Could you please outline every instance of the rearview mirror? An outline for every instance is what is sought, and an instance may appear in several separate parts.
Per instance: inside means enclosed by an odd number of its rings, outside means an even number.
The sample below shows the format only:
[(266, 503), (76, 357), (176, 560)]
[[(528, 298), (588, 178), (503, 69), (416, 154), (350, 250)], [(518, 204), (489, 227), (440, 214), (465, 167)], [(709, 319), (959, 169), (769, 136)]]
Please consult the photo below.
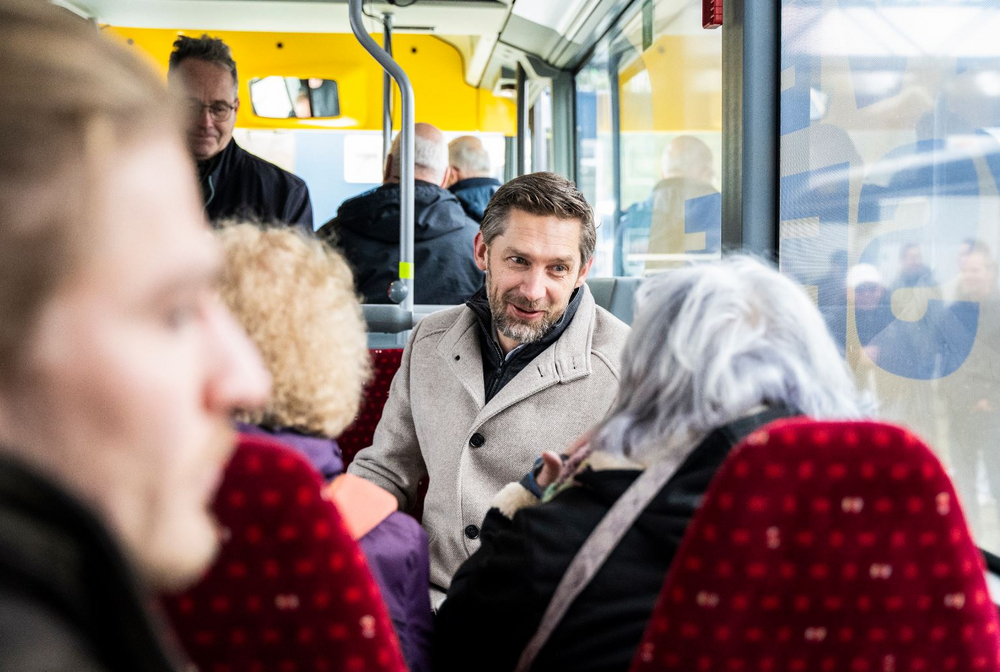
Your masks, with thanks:
[(301, 119), (331, 118), (341, 116), (337, 81), (318, 78), (304, 78), (273, 76), (255, 78), (250, 81), (251, 104), (255, 115), (263, 118), (280, 119), (296, 118)]

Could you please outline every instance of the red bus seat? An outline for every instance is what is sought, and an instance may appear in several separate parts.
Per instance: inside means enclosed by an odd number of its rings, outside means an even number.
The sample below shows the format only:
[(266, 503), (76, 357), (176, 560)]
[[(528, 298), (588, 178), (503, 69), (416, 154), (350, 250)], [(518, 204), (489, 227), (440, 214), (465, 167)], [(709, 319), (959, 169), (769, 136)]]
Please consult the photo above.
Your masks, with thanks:
[[(342, 452), (345, 470), (359, 451), (371, 445), (376, 427), (381, 419), (392, 381), (401, 363), (403, 349), (376, 349), (370, 351), (372, 361), (373, 375), (365, 390), (360, 410), (354, 422), (341, 435), (337, 440)], [(419, 521), (421, 517), (424, 497), (427, 490), (428, 482), (426, 478), (420, 481), (417, 501), (410, 513)]]
[(384, 406), (387, 400), (392, 381), (401, 363), (403, 349), (398, 349), (370, 350), (372, 365), (372, 377), (365, 389), (359, 413), (352, 425), (345, 430), (337, 440), (342, 452), (345, 470), (359, 450), (372, 445), (374, 432), (381, 418)]
[(660, 670), (747, 672), (922, 672), (1000, 670), (997, 612), (988, 595), (983, 574), (983, 562), (970, 536), (953, 488), (937, 459), (920, 440), (902, 428), (873, 422), (835, 423), (798, 420), (776, 422), (748, 437), (722, 467), (688, 531), (668, 576), (632, 665), (633, 672)]
[(321, 478), (298, 454), (264, 437), (241, 436), (239, 446), (226, 471), (213, 508), (224, 536), (220, 554), (202, 581), (187, 591), (164, 599), (165, 610), (185, 651), (200, 672), (332, 672), (341, 670), (403, 672), (406, 668), (387, 611), (360, 550), (345, 529), (335, 506), (320, 496)]

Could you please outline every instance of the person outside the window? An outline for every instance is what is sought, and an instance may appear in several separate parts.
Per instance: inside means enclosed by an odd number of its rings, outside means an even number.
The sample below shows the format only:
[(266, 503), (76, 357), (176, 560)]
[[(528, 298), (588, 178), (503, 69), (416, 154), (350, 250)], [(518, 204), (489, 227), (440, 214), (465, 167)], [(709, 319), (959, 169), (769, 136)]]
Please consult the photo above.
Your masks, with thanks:
[(492, 170), (490, 156), (480, 139), (474, 136), (461, 136), (451, 141), (448, 146), (451, 172), (451, 183), (448, 188), (459, 199), (466, 214), (478, 224), (482, 221), (484, 212), (490, 200), (503, 183), (491, 176)]
[(198, 579), (218, 550), (219, 533), (208, 509), (236, 439), (229, 416), (238, 408), (252, 409), (267, 402), (269, 379), (252, 345), (216, 296), (220, 254), (206, 227), (193, 169), (182, 139), (180, 109), (154, 72), (87, 22), (48, 3), (31, 0), (0, 0), (0, 293), (0, 669), (21, 671), (174, 672), (185, 669), (163, 637), (149, 608), (155, 591), (174, 590)]
[(475, 261), (487, 274), (486, 286), (464, 305), (424, 317), (413, 329), (371, 446), (359, 452), (348, 471), (391, 492), (403, 512), (411, 509), (417, 500), (418, 482), (429, 476), (422, 520), (430, 538), (432, 600), (440, 601), (458, 567), (479, 547), (479, 528), (496, 491), (525, 472), (543, 450), (561, 451), (608, 410), (619, 385), (619, 360), (630, 328), (597, 305), (585, 283), (597, 244), (592, 208), (572, 183), (553, 173), (534, 173), (509, 181), (492, 198), (475, 241)]
[[(450, 180), (447, 144), (440, 130), (428, 123), (416, 123), (415, 128), (414, 253), (415, 269), (414, 288), (416, 304), (454, 305), (464, 302), (482, 286), (483, 274), (476, 265), (472, 253), (477, 224), (466, 216), (458, 199), (444, 187)], [(383, 184), (346, 201), (339, 208), (336, 216), (319, 230), (320, 237), (341, 250), (352, 267), (358, 292), (368, 304), (390, 303), (388, 288), (399, 276), (401, 136), (397, 135), (385, 164)]]
[(237, 67), (229, 48), (222, 40), (203, 35), (199, 38), (179, 36), (169, 59), (169, 86), (187, 98), (189, 115), (186, 137), (190, 153), (197, 163), (206, 214), (211, 222), (234, 217), (242, 219), (298, 225), (310, 233), (313, 229), (313, 214), (308, 188), (302, 179), (242, 149), (232, 137), (239, 107)]

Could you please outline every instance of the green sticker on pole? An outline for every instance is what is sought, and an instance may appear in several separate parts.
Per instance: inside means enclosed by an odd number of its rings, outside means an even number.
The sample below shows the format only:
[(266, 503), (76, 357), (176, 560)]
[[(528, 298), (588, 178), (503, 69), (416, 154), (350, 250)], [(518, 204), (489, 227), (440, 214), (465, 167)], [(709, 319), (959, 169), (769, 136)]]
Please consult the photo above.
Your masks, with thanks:
[(644, 0), (642, 8), (642, 31), (643, 51), (647, 50), (652, 46), (654, 30), (654, 5), (653, 0)]
[(399, 262), (399, 278), (404, 280), (409, 279), (413, 279), (413, 263), (407, 262)]

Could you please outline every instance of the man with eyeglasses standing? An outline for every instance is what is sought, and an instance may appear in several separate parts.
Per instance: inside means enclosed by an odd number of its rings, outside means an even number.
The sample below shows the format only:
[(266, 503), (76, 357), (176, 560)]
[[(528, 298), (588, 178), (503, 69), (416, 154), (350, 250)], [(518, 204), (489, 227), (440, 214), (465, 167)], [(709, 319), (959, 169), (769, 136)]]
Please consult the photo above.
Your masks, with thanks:
[(298, 225), (311, 232), (313, 228), (312, 209), (307, 186), (302, 179), (242, 149), (232, 138), (239, 106), (237, 69), (229, 48), (222, 40), (203, 35), (199, 38), (179, 36), (169, 59), (169, 80), (171, 88), (178, 87), (190, 105), (186, 137), (189, 149), (197, 164), (208, 219), (213, 222), (228, 218), (239, 218)]

